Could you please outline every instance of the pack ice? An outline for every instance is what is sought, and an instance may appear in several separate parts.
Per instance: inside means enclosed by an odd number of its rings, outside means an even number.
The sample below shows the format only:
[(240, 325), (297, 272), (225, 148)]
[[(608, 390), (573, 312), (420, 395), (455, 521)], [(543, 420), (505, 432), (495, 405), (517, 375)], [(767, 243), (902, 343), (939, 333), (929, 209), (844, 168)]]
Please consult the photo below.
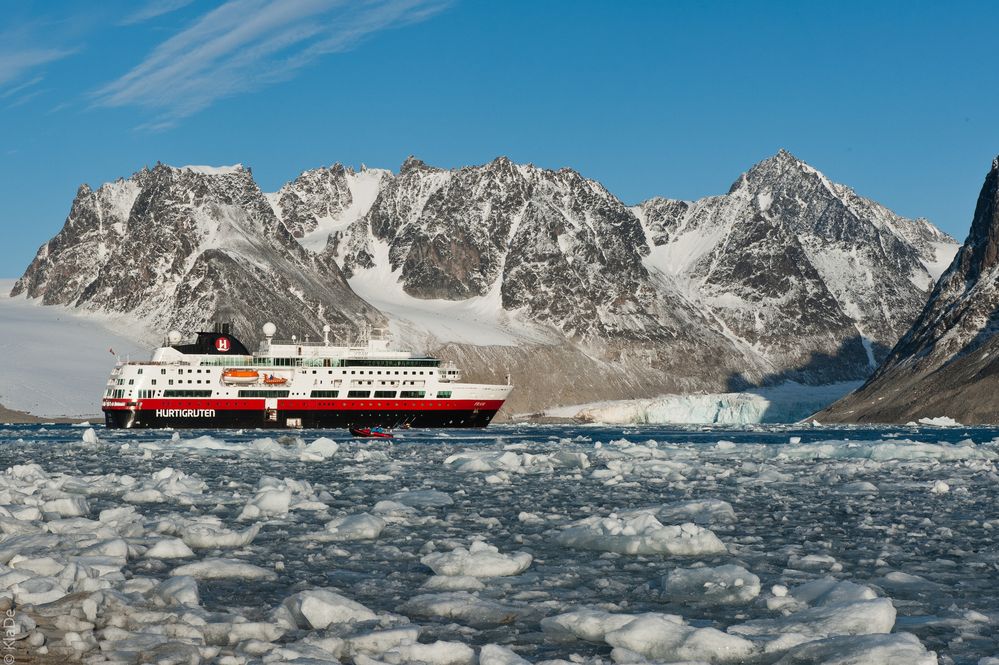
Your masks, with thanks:
[(999, 453), (994, 431), (963, 428), (836, 429), (672, 430), (579, 426), (498, 426), (483, 432), (404, 432), (393, 443), (349, 441), (340, 434), (263, 436), (258, 432), (178, 433), (94, 430), (93, 436), (67, 426), (0, 426), (0, 608), (12, 611), (16, 651), (21, 661), (144, 663), (313, 663), (471, 665), (670, 663), (977, 665), (999, 656), (999, 588), (994, 501)]

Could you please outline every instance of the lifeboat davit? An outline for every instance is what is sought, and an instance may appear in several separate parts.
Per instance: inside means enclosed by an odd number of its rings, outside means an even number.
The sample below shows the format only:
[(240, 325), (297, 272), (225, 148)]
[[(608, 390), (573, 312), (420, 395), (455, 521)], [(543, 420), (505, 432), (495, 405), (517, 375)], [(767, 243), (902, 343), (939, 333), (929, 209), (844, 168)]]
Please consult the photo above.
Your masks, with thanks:
[(352, 436), (359, 438), (394, 438), (393, 434), (389, 431), (385, 430), (380, 427), (355, 427), (351, 426), (349, 430)]
[(224, 371), (222, 375), (223, 382), (231, 384), (253, 384), (257, 382), (259, 378), (259, 374), (256, 370), (240, 369), (230, 369)]
[(283, 385), (287, 383), (288, 379), (284, 377), (278, 376), (273, 374), (269, 375), (266, 375), (263, 380), (263, 383), (267, 385)]

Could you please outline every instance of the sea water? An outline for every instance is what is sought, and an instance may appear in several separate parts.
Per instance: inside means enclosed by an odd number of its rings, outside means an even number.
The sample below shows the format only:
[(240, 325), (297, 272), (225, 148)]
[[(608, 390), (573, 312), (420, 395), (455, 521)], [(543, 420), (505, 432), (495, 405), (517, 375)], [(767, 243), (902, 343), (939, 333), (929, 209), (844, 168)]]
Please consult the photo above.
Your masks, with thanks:
[[(138, 648), (255, 663), (298, 658), (450, 663), (566, 659), (580, 661), (833, 662), (851, 649), (875, 662), (944, 662), (973, 664), (999, 654), (999, 450), (997, 429), (956, 427), (847, 428), (774, 426), (755, 429), (501, 425), (482, 430), (399, 431), (393, 441), (351, 439), (341, 431), (132, 431), (60, 425), (0, 427), (0, 591), (21, 608), (43, 607), (23, 631), (49, 634), (45, 645), (25, 647), (84, 656), (99, 649), (127, 660)], [(67, 642), (49, 629), (60, 613), (80, 618)]]

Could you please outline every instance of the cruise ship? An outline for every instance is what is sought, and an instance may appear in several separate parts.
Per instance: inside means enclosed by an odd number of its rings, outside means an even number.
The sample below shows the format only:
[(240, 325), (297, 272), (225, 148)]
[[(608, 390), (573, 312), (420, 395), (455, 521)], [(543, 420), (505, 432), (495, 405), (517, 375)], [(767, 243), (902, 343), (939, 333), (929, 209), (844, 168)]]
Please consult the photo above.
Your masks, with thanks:
[(277, 327), (269, 322), (263, 326), (263, 339), (258, 350), (251, 353), (232, 333), (230, 324), (215, 324), (213, 332), (199, 332), (194, 343), (183, 343), (180, 332), (172, 331), (149, 361), (118, 361), (113, 369), (101, 404), (108, 428), (243, 428), (444, 427), (477, 428), (487, 426), (513, 389), (508, 375), (505, 385), (463, 383), (459, 369), (434, 357), (390, 349), (387, 335), (365, 329), (360, 340), (343, 347), (330, 342), (330, 327), (325, 325), (322, 342), (273, 340)]

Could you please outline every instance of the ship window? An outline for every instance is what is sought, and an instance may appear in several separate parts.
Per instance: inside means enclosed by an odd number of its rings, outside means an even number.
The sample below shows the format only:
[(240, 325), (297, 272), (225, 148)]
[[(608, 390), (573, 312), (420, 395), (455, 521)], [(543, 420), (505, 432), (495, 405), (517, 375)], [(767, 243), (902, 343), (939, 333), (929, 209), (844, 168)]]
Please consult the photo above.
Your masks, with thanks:
[(393, 398), (397, 395), (395, 391), (375, 391), (374, 396), (376, 398)]
[(285, 398), (289, 396), (289, 390), (239, 390), (239, 397), (275, 398)]
[(198, 397), (200, 398), (211, 397), (213, 391), (209, 390), (166, 390), (164, 393), (164, 397)]
[(143, 369), (141, 368), (140, 367), (137, 371), (138, 374), (143, 374)]
[(370, 391), (353, 390), (348, 392), (347, 398), (366, 398), (370, 397)]
[(405, 398), (423, 398), (425, 395), (425, 391), (403, 391), (400, 393), (400, 397)]
[(173, 379), (169, 379), (168, 382), (169, 385), (173, 385), (174, 384), (174, 380)]
[(440, 391), (436, 394), (438, 398), (450, 398), (452, 394), (452, 391)]
[(134, 379), (129, 379), (128, 384), (130, 385), (134, 385)]
[(161, 369), (161, 374), (166, 374), (166, 371), (168, 371), (164, 368)]
[(151, 382), (152, 385), (156, 385), (157, 381), (156, 379), (152, 379)]

